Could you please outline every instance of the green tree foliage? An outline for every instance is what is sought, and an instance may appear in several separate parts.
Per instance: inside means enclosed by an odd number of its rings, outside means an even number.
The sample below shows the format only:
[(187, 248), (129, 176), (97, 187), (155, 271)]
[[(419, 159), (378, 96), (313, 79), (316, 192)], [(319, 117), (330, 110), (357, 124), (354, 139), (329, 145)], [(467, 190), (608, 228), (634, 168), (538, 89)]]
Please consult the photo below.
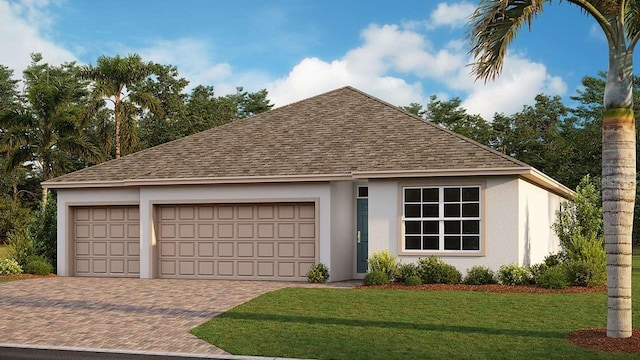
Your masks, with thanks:
[(575, 195), (571, 202), (565, 201), (561, 203), (561, 210), (556, 212), (556, 221), (552, 226), (560, 241), (562, 247), (566, 249), (570, 247), (570, 242), (575, 238), (579, 236), (588, 239), (595, 239), (601, 242), (603, 241), (603, 226), (601, 200), (601, 191), (590, 176), (586, 175), (581, 181), (576, 190)]
[(55, 197), (50, 197), (50, 199), (46, 202), (44, 208), (41, 204), (34, 216), (30, 221), (27, 227), (27, 233), (33, 245), (35, 255), (42, 256), (51, 264), (55, 267), (57, 259), (57, 207)]

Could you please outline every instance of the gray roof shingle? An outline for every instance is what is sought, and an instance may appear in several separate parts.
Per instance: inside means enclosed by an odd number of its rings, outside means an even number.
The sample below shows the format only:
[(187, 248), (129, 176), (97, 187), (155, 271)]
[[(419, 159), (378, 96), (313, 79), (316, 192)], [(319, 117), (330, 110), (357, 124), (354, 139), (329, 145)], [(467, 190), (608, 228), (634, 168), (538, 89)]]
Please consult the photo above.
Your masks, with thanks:
[(529, 168), (526, 164), (451, 132), (351, 87), (344, 87), (245, 119), (236, 121), (120, 158), (55, 178), (45, 183), (48, 187), (55, 188), (57, 183), (208, 178), (279, 176), (288, 175), (331, 175), (350, 174), (354, 172), (405, 171), (419, 170)]

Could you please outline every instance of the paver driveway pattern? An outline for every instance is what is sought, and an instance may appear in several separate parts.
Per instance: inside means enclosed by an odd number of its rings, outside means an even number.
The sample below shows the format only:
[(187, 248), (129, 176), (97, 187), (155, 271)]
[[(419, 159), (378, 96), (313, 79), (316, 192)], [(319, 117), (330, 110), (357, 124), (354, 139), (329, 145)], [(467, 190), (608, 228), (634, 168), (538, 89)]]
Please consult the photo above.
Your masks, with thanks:
[(57, 277), (9, 282), (0, 284), (0, 343), (12, 343), (117, 349), (132, 349), (165, 352), (177, 352), (222, 354), (224, 351), (188, 333), (190, 329), (231, 308), (269, 291), (292, 285), (291, 283), (274, 282), (153, 279), (116, 279)]

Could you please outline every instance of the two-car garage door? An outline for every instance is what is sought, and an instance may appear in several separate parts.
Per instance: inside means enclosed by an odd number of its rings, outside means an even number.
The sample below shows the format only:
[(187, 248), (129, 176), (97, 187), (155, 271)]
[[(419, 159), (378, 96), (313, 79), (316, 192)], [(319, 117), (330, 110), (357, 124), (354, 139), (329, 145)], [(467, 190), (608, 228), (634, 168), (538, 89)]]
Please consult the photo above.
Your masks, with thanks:
[(174, 278), (256, 279), (303, 280), (310, 266), (314, 264), (316, 255), (316, 234), (315, 207), (313, 203), (266, 203), (262, 204), (169, 205), (157, 207), (159, 231), (158, 235), (159, 263), (159, 276)]
[[(315, 203), (261, 203), (257, 204), (234, 204), (158, 205), (155, 209), (156, 216), (157, 266), (159, 277), (178, 278), (304, 280), (308, 269), (316, 260), (317, 233)], [(73, 210), (74, 231), (73, 240), (74, 273), (78, 276), (139, 276), (139, 255), (140, 251), (139, 230), (139, 211), (137, 206), (109, 206), (105, 207), (78, 207)]]

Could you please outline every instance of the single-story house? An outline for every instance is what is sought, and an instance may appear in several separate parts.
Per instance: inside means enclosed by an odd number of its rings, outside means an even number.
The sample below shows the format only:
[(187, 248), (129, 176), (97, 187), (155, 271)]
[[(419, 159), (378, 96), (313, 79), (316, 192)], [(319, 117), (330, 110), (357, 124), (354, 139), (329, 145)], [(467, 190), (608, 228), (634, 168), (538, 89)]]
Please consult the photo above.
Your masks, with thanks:
[(406, 112), (401, 109), (351, 87), (345, 87), (91, 167), (47, 181), (42, 186), (57, 190), (58, 274), (62, 276), (91, 276), (152, 278), (305, 280), (308, 267), (319, 262), (329, 266), (332, 281), (363, 277), (367, 267), (367, 256), (386, 248), (407, 263), (433, 254), (463, 271), (477, 264), (495, 269), (507, 263), (532, 264), (541, 261), (550, 252), (557, 251), (559, 243), (551, 228), (559, 203), (573, 194), (568, 188), (526, 164)]

